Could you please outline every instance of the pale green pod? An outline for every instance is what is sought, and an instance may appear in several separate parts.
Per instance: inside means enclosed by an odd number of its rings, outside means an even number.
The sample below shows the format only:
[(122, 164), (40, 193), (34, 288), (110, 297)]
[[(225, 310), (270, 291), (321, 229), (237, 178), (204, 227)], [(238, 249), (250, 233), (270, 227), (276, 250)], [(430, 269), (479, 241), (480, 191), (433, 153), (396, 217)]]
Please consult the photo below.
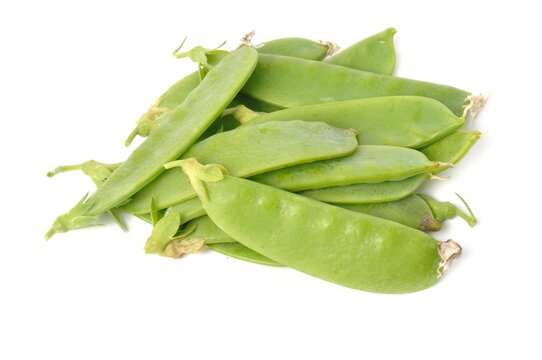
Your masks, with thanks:
[(404, 95), (430, 97), (444, 104), (457, 116), (462, 116), (470, 93), (453, 87), (426, 82), (373, 73), (320, 62), (296, 58), (261, 54), (256, 69), (242, 91), (253, 98), (285, 108), (328, 102), (383, 96), (391, 96)]
[(405, 179), (415, 175), (426, 173), (441, 167), (443, 163), (431, 162), (419, 151), (403, 147), (376, 145), (360, 145), (355, 153), (346, 157), (310, 163), (264, 173), (250, 178), (251, 180), (290, 191), (296, 192), (300, 191), (363, 183), (378, 183), (386, 181), (396, 181)]
[[(481, 135), (480, 131), (475, 131), (459, 130), (431, 144), (420, 149), (419, 150), (425, 154), (430, 160), (446, 162), (457, 164), (468, 152), (476, 142), (480, 139)], [(433, 173), (438, 173), (447, 169), (438, 169)]]
[(209, 248), (224, 255), (242, 260), (247, 261), (258, 264), (272, 266), (282, 266), (282, 265), (260, 254), (237, 242), (217, 243), (207, 245)]
[[(258, 57), (257, 53), (253, 48), (243, 47), (228, 55), (216, 66), (210, 71), (198, 87), (192, 91), (185, 101), (177, 107), (163, 124), (150, 134), (148, 138), (134, 150), (127, 160), (89, 197), (85, 197), (73, 208), (68, 212), (58, 217), (46, 235), (47, 239), (58, 232), (64, 232), (77, 228), (95, 225), (100, 223), (96, 216), (114, 207), (118, 206), (164, 171), (163, 164), (176, 159), (190, 147), (193, 143), (222, 112), (235, 96), (253, 71)], [(207, 111), (200, 111), (203, 107)]]
[(300, 192), (299, 194), (305, 196), (324, 202), (339, 204), (363, 204), (388, 202), (398, 200), (408, 196), (415, 192), (426, 180), (431, 176), (425, 173), (417, 175), (398, 181), (388, 181), (379, 183), (365, 184), (357, 184), (325, 188)]
[[(389, 96), (360, 99), (295, 107), (261, 115), (253, 114), (253, 118), (244, 126), (270, 121), (298, 120), (311, 121), (322, 121), (336, 127), (353, 129), (357, 131), (360, 144), (367, 145), (387, 145), (417, 148), (430, 144), (460, 128), (465, 123), (465, 118), (456, 116), (445, 106), (432, 98), (413, 96)], [(242, 109), (242, 115), (246, 117), (248, 109)]]
[[(314, 161), (348, 155), (355, 151), (357, 147), (356, 134), (351, 130), (335, 128), (324, 123), (312, 122), (292, 121), (290, 122), (271, 122), (250, 127), (240, 127), (232, 131), (217, 134), (192, 146), (183, 156), (183, 158), (194, 157), (204, 163), (219, 163), (225, 166), (231, 174), (242, 177), (246, 177), (276, 169)], [(154, 196), (158, 208), (164, 208), (196, 196), (185, 174), (177, 168), (165, 172), (133, 196), (130, 201), (119, 208), (125, 212), (136, 214), (149, 213), (150, 199)]]
[(356, 43), (332, 56), (325, 59), (324, 62), (361, 70), (388, 75), (392, 75), (394, 71), (396, 62), (395, 49), (393, 39), (396, 32), (395, 28), (389, 28), (381, 32), (371, 36)]
[(381, 293), (407, 293), (422, 290), (435, 284), (449, 266), (451, 261), (460, 255), (461, 247), (453, 241), (439, 242), (425, 233), (391, 221), (350, 211), (248, 180), (225, 175), (219, 166), (202, 166), (192, 158), (180, 164), (188, 175), (208, 215), (215, 224), (227, 234), (249, 248), (281, 264), (331, 282), (356, 289)]

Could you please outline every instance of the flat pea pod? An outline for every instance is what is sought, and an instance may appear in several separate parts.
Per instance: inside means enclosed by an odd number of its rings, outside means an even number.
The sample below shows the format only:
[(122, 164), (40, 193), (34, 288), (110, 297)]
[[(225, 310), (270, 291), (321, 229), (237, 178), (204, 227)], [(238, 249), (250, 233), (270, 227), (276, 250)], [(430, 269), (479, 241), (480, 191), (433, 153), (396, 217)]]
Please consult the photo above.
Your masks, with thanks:
[(435, 284), (450, 264), (451, 260), (459, 256), (462, 248), (454, 241), (439, 242), (425, 233), (391, 221), (350, 211), (248, 180), (225, 175), (222, 167), (210, 165), (203, 166), (192, 159), (181, 164), (191, 181), (209, 217), (219, 228), (245, 246), (277, 262), (321, 279), (356, 289), (380, 293), (407, 293), (422, 290)]
[(262, 265), (272, 266), (276, 266), (278, 267), (282, 265), (260, 254), (241, 244), (237, 242), (231, 242), (227, 243), (217, 243), (206, 245), (211, 249), (224, 255), (246, 261)]
[[(182, 157), (194, 157), (204, 163), (219, 162), (225, 166), (231, 173), (241, 177), (245, 177), (276, 169), (323, 159), (329, 159), (350, 154), (357, 150), (357, 140), (354, 132), (346, 129), (339, 129), (323, 123), (314, 122), (293, 121), (289, 122), (271, 122), (251, 127), (240, 127), (231, 131), (217, 134), (192, 146)], [(120, 207), (122, 211), (134, 214), (148, 213), (151, 198), (155, 197), (158, 208), (164, 208), (196, 196), (184, 173), (178, 169), (173, 169), (166, 171), (132, 197), (130, 201)]]
[[(165, 92), (158, 99), (138, 120), (134, 129), (129, 135), (125, 141), (125, 145), (128, 147), (136, 136), (146, 137), (165, 120), (170, 116), (172, 110), (183, 102), (187, 98), (191, 91), (195, 89), (200, 83), (202, 79), (202, 73), (199, 71), (195, 71), (175, 83)], [(206, 53), (206, 58), (209, 65), (214, 66), (230, 52), (219, 50), (215, 50)]]
[(293, 37), (288, 38), (282, 38), (268, 41), (256, 46), (257, 49), (260, 54), (268, 54), (286, 56), (290, 56), (307, 59), (316, 60), (321, 60), (329, 54), (332, 49), (331, 48), (330, 44), (322, 42), (318, 42), (303, 38)]
[(364, 204), (388, 202), (398, 200), (406, 197), (414, 193), (426, 180), (431, 176), (427, 174), (420, 174), (398, 181), (387, 181), (379, 183), (357, 184), (324, 188), (299, 192), (300, 195), (306, 196), (326, 203), (345, 204)]
[(453, 87), (426, 82), (373, 73), (315, 61), (290, 57), (261, 54), (256, 69), (242, 91), (253, 98), (285, 108), (328, 102), (383, 96), (406, 95), (430, 97), (444, 104), (457, 116), (461, 116), (464, 112), (469, 93)]
[[(182, 103), (193, 89), (197, 87), (207, 72), (210, 68), (217, 65), (229, 52), (224, 50), (214, 49), (209, 50), (199, 46), (185, 53), (178, 54), (176, 50), (175, 55), (185, 57), (192, 57), (198, 61), (200, 70), (194, 72), (172, 85), (140, 118), (137, 122), (135, 128), (129, 135), (125, 142), (128, 147), (136, 136), (146, 137), (168, 117), (171, 110)], [(324, 58), (330, 49), (328, 45), (301, 38), (282, 38), (263, 43), (258, 46), (257, 51), (261, 53), (273, 54), (317, 60)], [(258, 111), (271, 111), (274, 107), (262, 103), (246, 97), (243, 100), (246, 105), (254, 109), (266, 109)]]
[(345, 157), (299, 165), (266, 173), (251, 177), (251, 180), (286, 190), (296, 192), (306, 190), (326, 188), (330, 187), (363, 183), (378, 183), (386, 181), (392, 181), (403, 180), (412, 176), (429, 172), (441, 167), (450, 165), (430, 161), (419, 151), (402, 147), (378, 145), (360, 145), (353, 154)]
[[(223, 111), (247, 80), (254, 69), (258, 55), (252, 47), (243, 47), (228, 55), (216, 66), (211, 69), (205, 78), (196, 89), (192, 91), (185, 101), (175, 109), (165, 122), (151, 133), (147, 139), (135, 149), (126, 161), (89, 197), (85, 197), (69, 212), (57, 218), (50, 230), (46, 233), (46, 239), (58, 232), (64, 232), (77, 228), (94, 225), (98, 223), (97, 215), (119, 205), (164, 171), (163, 164), (177, 158), (190, 147), (190, 146)], [(200, 111), (203, 107), (207, 111)]]
[(417, 148), (430, 144), (444, 137), (461, 127), (465, 121), (464, 116), (457, 117), (445, 106), (437, 101), (427, 97), (411, 96), (391, 96), (360, 99), (295, 107), (253, 117), (246, 125), (255, 124), (270, 121), (281, 121), (294, 119), (308, 121), (323, 121), (333, 126), (344, 128), (350, 128), (358, 131), (358, 139), (362, 145), (387, 145)]
[(323, 61), (328, 63), (366, 71), (388, 75), (392, 75), (394, 71), (396, 62), (395, 49), (393, 39), (397, 29), (389, 28), (385, 30), (360, 41), (330, 57), (327, 58)]
[[(460, 161), (480, 138), (481, 134), (479, 131), (473, 131), (459, 130), (429, 145), (419, 149), (422, 152), (431, 160), (436, 161), (450, 162), (455, 164)], [(438, 169), (433, 172), (436, 173), (440, 172), (446, 169)]]

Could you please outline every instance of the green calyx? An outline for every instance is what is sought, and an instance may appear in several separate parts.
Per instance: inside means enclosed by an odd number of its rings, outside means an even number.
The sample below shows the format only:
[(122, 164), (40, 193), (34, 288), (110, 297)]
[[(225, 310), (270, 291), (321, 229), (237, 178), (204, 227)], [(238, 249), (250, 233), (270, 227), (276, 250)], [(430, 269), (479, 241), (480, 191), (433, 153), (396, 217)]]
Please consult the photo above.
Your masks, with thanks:
[(180, 166), (189, 178), (190, 182), (200, 199), (207, 201), (208, 197), (207, 191), (204, 185), (204, 182), (214, 182), (222, 180), (228, 172), (227, 169), (220, 165), (216, 164), (202, 165), (194, 158), (187, 158), (189, 159), (178, 160), (168, 163), (163, 166), (167, 169), (169, 169)]
[(66, 213), (58, 216), (51, 227), (45, 235), (45, 239), (48, 240), (55, 234), (69, 231), (75, 229), (91, 226), (101, 225), (101, 224), (97, 216), (91, 216), (83, 215), (91, 206), (90, 202), (86, 202), (88, 195), (87, 193), (79, 202), (76, 206)]

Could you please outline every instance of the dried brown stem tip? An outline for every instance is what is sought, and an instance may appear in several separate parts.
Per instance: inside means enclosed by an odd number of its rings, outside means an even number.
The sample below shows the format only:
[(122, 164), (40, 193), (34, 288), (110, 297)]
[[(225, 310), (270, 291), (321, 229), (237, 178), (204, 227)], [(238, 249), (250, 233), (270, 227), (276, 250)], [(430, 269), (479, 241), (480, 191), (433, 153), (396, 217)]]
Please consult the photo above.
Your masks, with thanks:
[(333, 42), (329, 41), (319, 40), (320, 43), (328, 48), (326, 55), (326, 57), (329, 57), (333, 55), (339, 51), (340, 50), (340, 46), (337, 44)]
[(451, 265), (454, 259), (456, 259), (460, 257), (462, 253), (462, 247), (457, 243), (452, 240), (447, 240), (447, 241), (439, 243), (438, 249), (438, 253), (441, 259), (439, 266), (437, 270), (438, 274), (438, 277), (441, 277), (444, 273)]

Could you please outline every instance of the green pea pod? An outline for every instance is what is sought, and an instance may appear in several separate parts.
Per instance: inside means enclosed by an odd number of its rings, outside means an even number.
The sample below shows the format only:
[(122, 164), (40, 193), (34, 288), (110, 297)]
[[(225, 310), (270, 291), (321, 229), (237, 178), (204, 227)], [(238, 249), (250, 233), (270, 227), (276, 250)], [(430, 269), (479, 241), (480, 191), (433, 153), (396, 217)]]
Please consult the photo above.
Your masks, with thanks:
[(350, 211), (248, 180), (225, 175), (221, 167), (210, 165), (202, 166), (194, 159), (184, 161), (181, 165), (187, 174), (211, 220), (227, 234), (249, 248), (279, 263), (325, 280), (356, 289), (381, 293), (407, 293), (422, 290), (435, 284), (449, 266), (452, 259), (459, 256), (462, 248), (454, 241), (439, 242), (425, 233), (391, 221)]
[(89, 198), (85, 196), (73, 209), (57, 218), (53, 225), (46, 235), (46, 239), (58, 232), (64, 232), (77, 228), (98, 224), (97, 215), (119, 205), (164, 171), (163, 164), (178, 158), (205, 130), (224, 110), (247, 80), (254, 69), (258, 55), (254, 49), (249, 47), (243, 47), (226, 56), (216, 67), (212, 68), (197, 88), (193, 90), (184, 102), (175, 109), (164, 123), (154, 131), (150, 135), (140, 146), (135, 149), (129, 157)]
[[(468, 204), (458, 195), (470, 214), (465, 213), (449, 202), (439, 202), (426, 195), (420, 194), (413, 194), (399, 200), (381, 203), (353, 204), (339, 204), (335, 205), (345, 209), (393, 221), (423, 231), (440, 231), (443, 222), (458, 216), (464, 219), (470, 226), (474, 226), (477, 221)], [(154, 244), (150, 239), (147, 244), (152, 244), (166, 256), (173, 257), (180, 257), (188, 245), (200, 241), (204, 244), (231, 243), (237, 241), (227, 235), (209, 219), (200, 203), (198, 209), (194, 211), (195, 204), (192, 200), (182, 207), (170, 208), (169, 212), (178, 212), (178, 216), (189, 219), (193, 219), (186, 224), (186, 228), (195, 228), (196, 230), (183, 237), (176, 236), (175, 240), (162, 236), (159, 244)], [(261, 255), (250, 251), (244, 251), (241, 246), (232, 246), (230, 255), (239, 258), (239, 256), (235, 256), (235, 252), (241, 252), (243, 260), (252, 261), (251, 257), (252, 253), (257, 263), (261, 263)], [(163, 234), (164, 229), (158, 229), (157, 233)], [(227, 245), (222, 252), (229, 251)]]
[(394, 181), (403, 180), (415, 175), (430, 172), (440, 167), (451, 165), (435, 162), (431, 162), (419, 151), (403, 147), (376, 145), (360, 145), (355, 153), (346, 157), (310, 163), (273, 171), (251, 177), (251, 180), (286, 190), (296, 192), (306, 190), (326, 188), (330, 187), (363, 183), (378, 183), (386, 181)]
[(390, 220), (424, 231), (440, 231), (443, 221), (459, 216), (465, 220), (472, 227), (476, 222), (476, 218), (466, 214), (449, 202), (439, 202), (425, 195), (419, 194), (414, 194), (402, 199), (390, 202), (370, 204), (341, 204), (340, 206), (346, 209)]
[(282, 38), (273, 40), (257, 45), (256, 48), (260, 54), (267, 54), (296, 57), (301, 58), (315, 60), (322, 60), (333, 50), (329, 43), (317, 42), (302, 38), (292, 37), (290, 38)]
[(325, 59), (324, 62), (361, 70), (388, 75), (392, 75), (395, 68), (396, 59), (393, 38), (396, 32), (395, 28), (388, 28), (388, 29), (362, 40), (332, 56)]
[(426, 97), (410, 96), (392, 96), (388, 97), (378, 97), (295, 107), (261, 115), (246, 113), (250, 111), (242, 108), (239, 115), (250, 120), (247, 125), (271, 121), (281, 121), (294, 119), (308, 121), (322, 121), (334, 126), (342, 128), (350, 128), (358, 131), (358, 141), (364, 145), (387, 145), (417, 148), (430, 144), (446, 136), (462, 126), (465, 121), (464, 116), (460, 117), (455, 116), (448, 108), (437, 101)]
[(260, 254), (237, 242), (232, 242), (228, 243), (221, 243), (209, 244), (208, 247), (214, 251), (221, 253), (224, 255), (246, 261), (262, 265), (273, 266), (282, 266), (282, 265)]
[[(182, 157), (194, 157), (205, 163), (219, 162), (225, 166), (231, 173), (241, 177), (245, 177), (289, 166), (347, 155), (355, 151), (357, 147), (357, 141), (354, 131), (335, 128), (324, 123), (295, 121), (289, 122), (271, 122), (250, 127), (241, 127), (229, 132), (217, 134), (192, 146)], [(134, 214), (148, 213), (151, 197), (155, 197), (159, 209), (173, 205), (196, 196), (185, 175), (178, 169), (174, 169), (165, 172), (133, 196), (130, 201), (119, 208), (123, 211)]]
[[(140, 118), (136, 123), (136, 127), (129, 135), (125, 142), (128, 147), (136, 136), (146, 137), (166, 119), (172, 109), (179, 105), (184, 101), (191, 91), (197, 87), (209, 69), (218, 64), (229, 52), (224, 50), (214, 49), (206, 49), (200, 46), (198, 46), (184, 53), (178, 53), (178, 49), (173, 53), (177, 57), (188, 57), (198, 63), (199, 70), (192, 73), (171, 86)], [(284, 38), (274, 40), (261, 44), (257, 47), (257, 51), (262, 53), (282, 55), (316, 60), (320, 60), (325, 57), (329, 50), (329, 45), (324, 44), (301, 38)], [(255, 100), (244, 97), (244, 103), (254, 109), (264, 108), (268, 111), (272, 110), (270, 105), (262, 104)]]
[(391, 76), (372, 73), (321, 62), (290, 57), (261, 54), (255, 71), (243, 89), (243, 93), (262, 101), (284, 108), (345, 100), (383, 96), (405, 95), (430, 97), (444, 104), (457, 116), (462, 116), (470, 93), (453, 87)]
[[(482, 134), (478, 131), (471, 131), (459, 130), (431, 144), (420, 149), (430, 160), (437, 161), (450, 162), (454, 164), (459, 162), (479, 139)], [(433, 172), (436, 173), (440, 172), (446, 169), (438, 169)]]
[(413, 193), (418, 189), (420, 185), (430, 178), (430, 175), (424, 173), (410, 177), (406, 179), (398, 181), (389, 181), (378, 183), (360, 184), (332, 187), (313, 190), (303, 191), (298, 194), (309, 197), (323, 202), (339, 204), (364, 204), (390, 202), (404, 198)]

